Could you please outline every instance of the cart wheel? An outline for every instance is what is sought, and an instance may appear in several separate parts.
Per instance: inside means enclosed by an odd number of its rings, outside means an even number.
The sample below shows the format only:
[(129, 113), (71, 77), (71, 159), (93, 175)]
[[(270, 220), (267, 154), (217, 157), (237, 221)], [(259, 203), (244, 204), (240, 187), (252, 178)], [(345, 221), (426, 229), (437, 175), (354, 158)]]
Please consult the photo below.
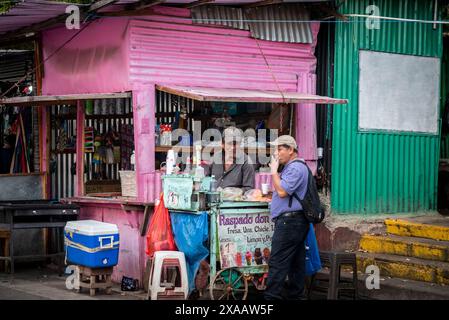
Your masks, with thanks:
[(248, 283), (246, 278), (244, 274), (237, 270), (231, 268), (219, 271), (213, 279), (210, 285), (210, 296), (212, 300), (246, 300), (248, 292)]

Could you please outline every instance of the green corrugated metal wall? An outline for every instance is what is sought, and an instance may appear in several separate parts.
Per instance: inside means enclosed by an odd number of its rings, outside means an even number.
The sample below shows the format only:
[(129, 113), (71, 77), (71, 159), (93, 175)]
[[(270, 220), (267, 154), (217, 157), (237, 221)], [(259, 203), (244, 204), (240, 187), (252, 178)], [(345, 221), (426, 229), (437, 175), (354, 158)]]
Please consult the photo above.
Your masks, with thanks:
[[(363, 21), (352, 23), (339, 22), (336, 29), (334, 96), (349, 99), (349, 105), (334, 107), (333, 126), (333, 148), (331, 206), (335, 213), (385, 213), (436, 210), (437, 182), (437, 169), (439, 157), (440, 136), (415, 134), (378, 132), (374, 133), (358, 132), (358, 53), (360, 49), (425, 56), (442, 57), (442, 30), (440, 24), (435, 31), (432, 24), (401, 22), (381, 22), (380, 30), (368, 30), (364, 18), (350, 18), (350, 21)], [(384, 16), (428, 20), (433, 20), (434, 1), (418, 0), (385, 0), (381, 1), (349, 0), (343, 3), (339, 11), (345, 14), (365, 14), (366, 7), (373, 4), (380, 8), (380, 16)]]

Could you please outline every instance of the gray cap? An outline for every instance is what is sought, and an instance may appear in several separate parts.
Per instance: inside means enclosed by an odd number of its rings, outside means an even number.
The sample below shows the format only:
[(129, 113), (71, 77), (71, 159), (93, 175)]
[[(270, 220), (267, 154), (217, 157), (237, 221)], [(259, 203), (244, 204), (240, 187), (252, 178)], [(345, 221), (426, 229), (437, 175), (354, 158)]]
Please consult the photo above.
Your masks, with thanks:
[(296, 141), (292, 136), (288, 135), (283, 135), (279, 137), (274, 141), (269, 143), (270, 145), (277, 146), (286, 145), (292, 147), (292, 148), (297, 150), (298, 148)]
[(227, 141), (241, 141), (243, 138), (243, 131), (235, 127), (231, 127), (233, 126), (226, 128), (223, 132), (223, 138)]

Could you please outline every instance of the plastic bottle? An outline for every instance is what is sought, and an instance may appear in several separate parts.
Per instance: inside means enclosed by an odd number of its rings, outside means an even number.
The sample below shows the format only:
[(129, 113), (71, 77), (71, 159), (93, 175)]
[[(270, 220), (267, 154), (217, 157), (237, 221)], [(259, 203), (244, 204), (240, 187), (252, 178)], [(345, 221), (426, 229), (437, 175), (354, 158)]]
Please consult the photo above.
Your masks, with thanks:
[(212, 192), (216, 192), (216, 180), (214, 174), (213, 176), (212, 174), (211, 179), (210, 185), (211, 183), (210, 190)]
[(190, 174), (191, 172), (191, 158), (189, 157), (187, 157), (186, 162), (186, 166), (184, 171), (186, 174)]
[(135, 153), (134, 150), (130, 157), (131, 170), (134, 170), (135, 168)]

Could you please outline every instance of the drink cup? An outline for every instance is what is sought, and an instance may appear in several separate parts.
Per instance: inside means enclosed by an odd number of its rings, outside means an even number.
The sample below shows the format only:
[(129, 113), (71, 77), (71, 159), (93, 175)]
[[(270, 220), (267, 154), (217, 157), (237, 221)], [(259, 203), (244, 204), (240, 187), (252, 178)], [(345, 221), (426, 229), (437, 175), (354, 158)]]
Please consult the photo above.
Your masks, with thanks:
[(269, 189), (270, 185), (266, 183), (262, 183), (261, 188), (262, 186), (262, 193), (263, 195), (267, 195), (268, 194), (270, 190)]

